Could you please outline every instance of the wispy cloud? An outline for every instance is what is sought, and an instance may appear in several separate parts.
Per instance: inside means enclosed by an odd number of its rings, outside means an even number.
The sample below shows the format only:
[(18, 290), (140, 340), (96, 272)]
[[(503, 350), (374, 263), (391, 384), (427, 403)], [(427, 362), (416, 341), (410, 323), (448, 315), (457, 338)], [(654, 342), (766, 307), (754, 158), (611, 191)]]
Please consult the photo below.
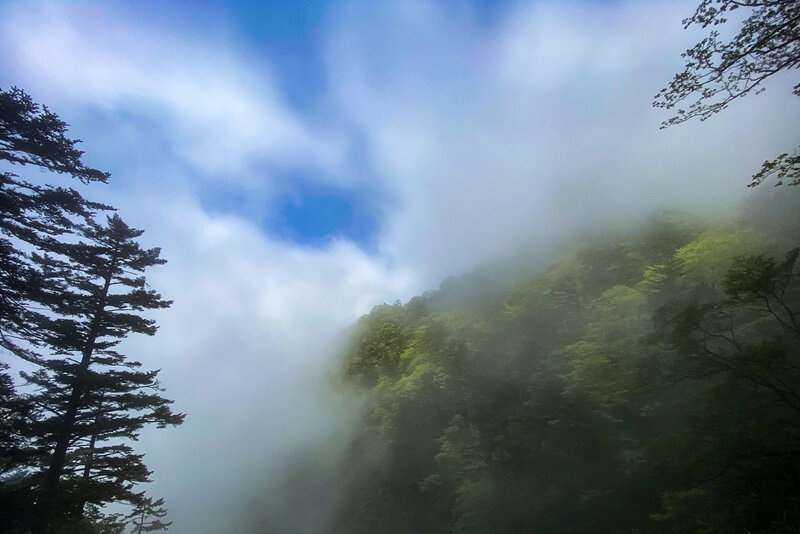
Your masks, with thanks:
[[(735, 112), (666, 131), (657, 128), (664, 115), (650, 107), (653, 96), (680, 64), (679, 54), (697, 35), (684, 35), (679, 20), (692, 10), (693, 2), (519, 3), (488, 30), (469, 11), (453, 12), (433, 3), (405, 3), (343, 9), (330, 33), (327, 54), (337, 106), (365, 131), (379, 175), (397, 195), (399, 208), (388, 219), (381, 250), (413, 266), (429, 284), (513, 249), (563, 237), (576, 230), (618, 221), (666, 205), (717, 207), (744, 193), (749, 171), (796, 129), (786, 115), (792, 97), (789, 91), (775, 90), (769, 99), (755, 98), (739, 103)], [(756, 126), (759, 135), (731, 136), (729, 132)]]
[(340, 427), (347, 400), (332, 391), (328, 380), (344, 329), (376, 303), (408, 293), (410, 278), (369, 257), (349, 242), (336, 242), (324, 250), (301, 249), (266, 240), (257, 227), (236, 217), (213, 217), (204, 212), (190, 195), (172, 197), (170, 211), (159, 201), (137, 206), (137, 217), (147, 221), (147, 241), (159, 244), (170, 263), (152, 272), (148, 282), (176, 301), (171, 310), (158, 314), (159, 332), (154, 338), (130, 338), (125, 349), (153, 368), (162, 368), (162, 379), (178, 408), (189, 413), (186, 423), (177, 430), (149, 430), (142, 438), (142, 448), (148, 452), (148, 465), (158, 473), (152, 491), (167, 498), (178, 532), (222, 532), (237, 528), (243, 499), (258, 498), (247, 493), (251, 487), (265, 487), (292, 452)]
[(63, 97), (107, 110), (148, 116), (164, 126), (176, 151), (202, 173), (211, 173), (233, 180), (249, 178), (243, 171), (258, 163), (289, 167), (317, 167), (331, 172), (341, 166), (344, 147), (336, 134), (322, 132), (322, 125), (313, 126), (287, 108), (266, 63), (255, 64), (243, 61), (234, 43), (204, 40), (200, 27), (184, 33), (150, 25), (146, 20), (132, 20), (110, 9), (51, 3), (38, 9), (28, 6), (5, 18), (2, 28), (6, 36), (7, 52), (20, 70), (43, 86), (56, 87)]

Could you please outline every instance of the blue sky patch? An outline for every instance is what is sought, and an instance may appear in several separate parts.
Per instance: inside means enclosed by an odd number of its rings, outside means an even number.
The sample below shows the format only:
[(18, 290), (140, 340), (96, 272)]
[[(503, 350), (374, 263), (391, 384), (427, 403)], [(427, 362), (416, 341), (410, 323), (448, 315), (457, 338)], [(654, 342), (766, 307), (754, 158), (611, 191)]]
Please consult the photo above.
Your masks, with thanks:
[(378, 209), (375, 203), (375, 195), (364, 188), (345, 188), (319, 184), (302, 179), (294, 179), (285, 192), (281, 193), (273, 200), (270, 212), (264, 224), (266, 231), (273, 236), (302, 245), (316, 247), (325, 245), (335, 238), (343, 238), (354, 242), (364, 250), (373, 250), (378, 227)]
[(321, 184), (293, 173), (278, 183), (279, 192), (267, 198), (257, 192), (236, 184), (215, 184), (204, 187), (200, 194), (202, 208), (210, 213), (235, 215), (249, 220), (257, 224), (271, 237), (305, 246), (321, 247), (338, 238), (352, 241), (365, 251), (374, 251), (379, 227), (379, 210), (376, 193), (363, 186), (352, 188)]
[(317, 100), (326, 88), (325, 69), (322, 47), (325, 19), (330, 9), (330, 0), (309, 0), (299, 3), (280, 0), (267, 0), (259, 2), (249, 0), (219, 1), (210, 4), (220, 12), (232, 17), (232, 21), (247, 38), (247, 45), (258, 53), (262, 53), (273, 69), (283, 97), (296, 109), (306, 110), (315, 106)]

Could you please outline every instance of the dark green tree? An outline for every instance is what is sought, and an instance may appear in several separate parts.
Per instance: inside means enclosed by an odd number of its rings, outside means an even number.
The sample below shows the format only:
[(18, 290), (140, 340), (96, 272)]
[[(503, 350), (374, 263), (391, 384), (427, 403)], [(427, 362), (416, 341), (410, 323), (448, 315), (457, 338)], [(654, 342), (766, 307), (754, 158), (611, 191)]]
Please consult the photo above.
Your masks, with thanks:
[(108, 210), (108, 206), (85, 200), (76, 189), (32, 183), (9, 171), (13, 167), (33, 167), (50, 173), (67, 175), (84, 183), (106, 182), (110, 174), (85, 166), (81, 160), (83, 153), (75, 147), (81, 141), (67, 137), (67, 125), (45, 107), (38, 105), (21, 89), (13, 88), (7, 92), (0, 89), (0, 161), (7, 165), (0, 173), (0, 346), (13, 352), (25, 350), (29, 343), (31, 323), (27, 318), (35, 307), (34, 293), (40, 280), (39, 274), (30, 261), (30, 250), (48, 252), (65, 234), (74, 234), (99, 210)]
[(12, 378), (6, 372), (8, 365), (0, 362), (0, 420), (4, 421), (0, 429), (0, 477), (27, 463), (38, 454), (25, 437), (25, 431), (37, 418), (37, 411), (33, 402), (24, 396), (17, 394)]
[[(333, 471), (339, 505), (333, 523), (316, 530), (303, 528), (285, 531), (324, 532), (448, 533), (745, 532), (772, 534), (798, 531), (800, 430), (800, 339), (797, 328), (800, 294), (796, 228), (764, 226), (762, 217), (720, 221), (712, 226), (673, 212), (658, 217), (657, 223), (572, 254), (546, 271), (492, 298), (466, 299), (428, 293), (405, 304), (379, 306), (359, 322), (342, 368), (347, 382), (367, 392), (364, 416), (353, 435), (351, 452), (340, 471)], [(303, 507), (311, 490), (298, 491)]]
[(800, 448), (800, 333), (796, 319), (800, 311), (797, 259), (800, 249), (794, 248), (781, 260), (756, 255), (736, 257), (724, 279), (725, 299), (701, 304), (677, 301), (660, 309), (655, 318), (658, 335), (673, 352), (665, 378), (674, 384), (687, 383), (691, 386), (683, 391), (690, 400), (685, 418), (670, 432), (664, 434), (648, 451), (655, 484), (662, 489), (662, 511), (653, 516), (679, 531), (710, 532), (742, 531), (772, 533), (795, 532), (800, 524), (800, 470), (796, 467)]
[(164, 499), (162, 498), (155, 500), (150, 497), (142, 497), (128, 518), (133, 526), (132, 534), (141, 534), (146, 532), (167, 531), (173, 522), (163, 522), (162, 519), (168, 514), (164, 506)]
[(142, 249), (135, 240), (144, 232), (129, 227), (115, 214), (102, 226), (92, 223), (84, 230), (85, 238), (82, 242), (62, 244), (55, 255), (32, 256), (48, 280), (41, 287), (39, 301), (46, 303), (52, 315), (39, 317), (35, 342), (51, 352), (30, 353), (25, 357), (40, 368), (23, 376), (38, 389), (33, 399), (48, 411), (36, 425), (38, 445), (48, 451), (41, 487), (39, 530), (47, 533), (48, 524), (81, 519), (86, 504), (99, 505), (110, 502), (135, 502), (134, 484), (147, 482), (150, 473), (126, 441), (135, 440), (143, 425), (154, 424), (160, 427), (180, 424), (185, 416), (171, 412), (169, 400), (162, 397), (156, 371), (141, 371), (139, 363), (116, 351), (115, 347), (130, 333), (153, 335), (157, 328), (153, 320), (141, 316), (141, 312), (168, 307), (171, 303), (147, 287), (143, 272), (149, 267), (165, 263), (158, 249)]
[[(45, 107), (38, 104), (22, 90), (13, 87), (7, 91), (0, 89), (0, 350), (23, 356), (35, 354), (37, 319), (42, 318), (46, 306), (37, 300), (41, 294), (43, 277), (32, 259), (32, 252), (46, 254), (62, 240), (75, 238), (94, 214), (111, 208), (99, 203), (86, 201), (76, 189), (43, 183), (42, 177), (64, 180), (59, 175), (85, 183), (106, 182), (109, 174), (84, 165), (81, 160), (83, 153), (76, 146), (81, 141), (67, 137), (67, 125)], [(0, 454), (3, 476), (0, 489), (3, 523), (0, 528), (8, 530), (15, 520), (29, 516), (32, 499), (30, 480), (24, 476), (26, 470), (40, 461), (42, 451), (35, 445), (32, 427), (42, 409), (23, 395), (18, 394), (6, 363), (0, 366), (0, 403), (2, 414), (0, 421)], [(36, 171), (36, 179), (28, 180), (20, 177), (27, 169)]]
[[(728, 107), (732, 101), (743, 96), (763, 91), (763, 82), (775, 74), (800, 67), (800, 3), (796, 0), (702, 0), (693, 16), (683, 20), (684, 29), (694, 25), (704, 28), (714, 28), (727, 22), (727, 17), (736, 9), (748, 9), (749, 13), (736, 35), (728, 41), (720, 39), (720, 32), (715, 29), (704, 39), (685, 52), (686, 65), (683, 71), (675, 75), (670, 84), (656, 95), (654, 107), (672, 109), (687, 100), (691, 102), (686, 109), (678, 108), (674, 116), (662, 123), (663, 128), (695, 118), (705, 120)], [(777, 185), (800, 185), (800, 148), (793, 153), (785, 153), (772, 160), (765, 161), (761, 169), (753, 177), (749, 187), (756, 186), (772, 175), (777, 175)], [(794, 87), (793, 93), (800, 97), (800, 83)]]
[(33, 167), (49, 179), (61, 174), (86, 184), (107, 181), (109, 174), (83, 165), (77, 140), (67, 138), (67, 125), (21, 90), (0, 91), (0, 162), (6, 162), (0, 177), (0, 347), (36, 365), (36, 370), (21, 374), (35, 390), (32, 394), (18, 395), (4, 363), (0, 369), (0, 448), (0, 501), (3, 530), (27, 532), (112, 532), (123, 527), (118, 517), (102, 513), (102, 506), (112, 501), (140, 505), (144, 495), (133, 491), (135, 484), (149, 481), (150, 472), (129, 444), (144, 425), (178, 425), (184, 415), (171, 412), (170, 401), (162, 397), (156, 371), (146, 371), (114, 349), (130, 333), (155, 334), (156, 324), (141, 313), (171, 304), (147, 286), (143, 272), (150, 266), (164, 264), (158, 249), (141, 249), (136, 240), (143, 232), (129, 227), (115, 214), (104, 226), (95, 222), (96, 214), (111, 207), (85, 200), (75, 189), (44, 184), (40, 176), (29, 181), (19, 177), (25, 167)]
[(27, 522), (33, 511), (32, 506), (36, 497), (31, 482), (27, 475), (29, 469), (41, 460), (41, 451), (36, 447), (30, 431), (40, 415), (32, 401), (27, 396), (18, 394), (11, 376), (6, 372), (8, 365), (0, 361), (0, 532), (16, 532), (17, 527)]

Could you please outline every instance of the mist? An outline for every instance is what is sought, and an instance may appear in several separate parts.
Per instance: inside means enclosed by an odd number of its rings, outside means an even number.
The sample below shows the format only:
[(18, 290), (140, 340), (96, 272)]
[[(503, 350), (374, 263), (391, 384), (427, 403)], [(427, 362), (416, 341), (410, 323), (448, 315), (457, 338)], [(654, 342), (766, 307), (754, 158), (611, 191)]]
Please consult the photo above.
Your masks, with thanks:
[[(696, 29), (682, 30), (681, 20), (695, 11), (697, 1), (624, 2), (313, 2), (293, 14), (278, 4), (5, 2), (0, 8), (0, 89), (18, 85), (70, 123), (70, 136), (80, 138), (87, 162), (112, 174), (109, 185), (81, 187), (88, 197), (114, 205), (129, 224), (143, 229), (146, 246), (161, 247), (167, 265), (153, 269), (147, 283), (175, 302), (169, 310), (154, 312), (160, 331), (154, 337), (126, 339), (120, 350), (159, 370), (167, 396), (188, 416), (183, 425), (175, 429), (146, 429), (134, 447), (145, 454), (153, 479), (147, 494), (164, 497), (174, 533), (332, 532), (341, 502), (378, 460), (366, 452), (355, 464), (350, 447), (371, 393), (348, 386), (341, 376), (357, 320), (381, 303), (408, 302), (452, 277), (466, 274), (464, 286), (484, 288), (493, 299), (532, 274), (546, 269), (577, 242), (599, 242), (644, 226), (660, 210), (683, 210), (700, 218), (720, 218), (764, 192), (744, 187), (764, 160), (793, 149), (800, 121), (790, 76), (774, 75), (764, 94), (736, 100), (724, 113), (664, 130), (658, 128), (670, 115), (652, 107), (653, 96), (684, 66), (680, 54), (706, 34)], [(319, 203), (317, 227), (302, 226), (289, 216), (297, 209), (302, 220), (316, 218), (302, 207)], [(438, 295), (460, 302), (458, 280), (446, 281)]]

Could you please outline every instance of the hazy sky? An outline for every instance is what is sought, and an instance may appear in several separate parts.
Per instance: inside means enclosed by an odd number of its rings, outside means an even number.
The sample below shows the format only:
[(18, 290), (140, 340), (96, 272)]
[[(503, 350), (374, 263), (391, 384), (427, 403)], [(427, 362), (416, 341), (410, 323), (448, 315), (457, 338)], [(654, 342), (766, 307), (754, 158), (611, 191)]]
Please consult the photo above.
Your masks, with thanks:
[(772, 80), (765, 94), (739, 101), (718, 117), (661, 131), (658, 126), (668, 115), (651, 107), (653, 97), (683, 65), (679, 54), (705, 34), (681, 28), (681, 19), (692, 14), (695, 1), (423, 2), (35, 2), (0, 2), (0, 87), (20, 86), (72, 125), (71, 134), (84, 140), (87, 162), (113, 174), (109, 185), (88, 187), (86, 196), (113, 204), (128, 223), (145, 229), (144, 243), (161, 247), (169, 263), (151, 272), (150, 284), (176, 303), (156, 316), (162, 328), (154, 338), (128, 340), (127, 353), (162, 371), (167, 393), (189, 417), (181, 428), (146, 432), (139, 447), (156, 473), (148, 491), (167, 500), (176, 534), (228, 531), (243, 502), (254, 503), (290, 452), (343, 423), (339, 402), (325, 385), (338, 333), (377, 303), (409, 297), (501, 254), (562, 239), (577, 229), (602, 226), (663, 207), (713, 208), (748, 192), (743, 187), (762, 161), (795, 146), (800, 114), (788, 77)]

